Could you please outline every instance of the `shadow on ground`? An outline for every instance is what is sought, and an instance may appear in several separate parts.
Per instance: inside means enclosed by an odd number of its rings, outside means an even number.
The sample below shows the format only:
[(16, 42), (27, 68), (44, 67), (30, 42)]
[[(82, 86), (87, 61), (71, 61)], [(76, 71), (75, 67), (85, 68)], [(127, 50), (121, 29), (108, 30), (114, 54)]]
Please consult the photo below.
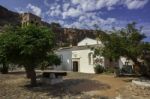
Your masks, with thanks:
[(8, 72), (8, 74), (15, 75), (24, 75), (25, 73), (25, 71), (10, 71), (12, 72)]
[(26, 89), (31, 91), (32, 92), (40, 92), (45, 93), (49, 96), (58, 97), (67, 96), (65, 95), (72, 96), (79, 95), (83, 93), (84, 92), (92, 91), (97, 90), (103, 90), (108, 89), (111, 87), (108, 85), (94, 80), (82, 79), (66, 79), (61, 83), (53, 85), (42, 85), (42, 84), (37, 87), (33, 88), (30, 87), (26, 87)]

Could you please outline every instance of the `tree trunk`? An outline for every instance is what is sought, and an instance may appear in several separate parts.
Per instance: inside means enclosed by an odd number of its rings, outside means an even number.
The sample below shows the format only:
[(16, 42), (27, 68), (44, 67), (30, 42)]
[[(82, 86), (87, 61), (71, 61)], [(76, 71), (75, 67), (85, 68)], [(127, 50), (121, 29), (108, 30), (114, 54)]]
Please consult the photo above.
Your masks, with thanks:
[(130, 59), (134, 62), (133, 69), (136, 75), (137, 73), (137, 75), (140, 74), (141, 74), (141, 63), (137, 60), (137, 56), (135, 59), (135, 57), (131, 57), (130, 55)]
[(31, 85), (32, 86), (36, 86), (37, 84), (36, 77), (36, 73), (34, 69), (33, 68), (30, 72)]
[(140, 63), (136, 62), (135, 62), (133, 66), (133, 68), (136, 74), (140, 74), (141, 70), (140, 69), (141, 65), (140, 67)]
[(26, 75), (26, 76), (29, 80), (30, 76), (30, 70), (25, 67)]
[(3, 61), (3, 65), (1, 70), (2, 74), (8, 74), (8, 67), (6, 63), (4, 62)]
[(36, 73), (34, 69), (29, 69), (25, 68), (26, 70), (26, 74), (27, 78), (30, 78), (31, 79), (30, 83), (32, 87), (33, 85), (33, 87), (37, 85), (36, 77)]

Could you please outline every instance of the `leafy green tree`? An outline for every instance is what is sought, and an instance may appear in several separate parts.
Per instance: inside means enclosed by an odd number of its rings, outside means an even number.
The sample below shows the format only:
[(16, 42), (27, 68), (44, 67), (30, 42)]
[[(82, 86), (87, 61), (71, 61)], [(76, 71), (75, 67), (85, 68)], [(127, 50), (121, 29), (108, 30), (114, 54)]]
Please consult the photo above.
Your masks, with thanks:
[(47, 60), (45, 60), (40, 64), (40, 68), (43, 70), (50, 66), (54, 66), (53, 65), (57, 66), (61, 64), (61, 61), (60, 56), (59, 58), (56, 54), (52, 53), (49, 53), (46, 59)]
[[(5, 39), (5, 34), (1, 33), (0, 34), (0, 65), (1, 63), (0, 72), (3, 74), (7, 74), (8, 72), (9, 66), (8, 65), (8, 61), (6, 55), (7, 51), (6, 53), (6, 47), (5, 49), (6, 46), (4, 42), (6, 41), (4, 41)], [(8, 27), (10, 26), (4, 26), (4, 28), (2, 28), (8, 30)]]
[(54, 28), (61, 28), (61, 25), (58, 23), (52, 22), (51, 25), (52, 30)]
[[(47, 59), (48, 53), (49, 52), (53, 52), (55, 46), (54, 45), (54, 36), (53, 32), (49, 29), (45, 27), (32, 25), (29, 25), (25, 27), (14, 27), (12, 28), (10, 27), (4, 31), (6, 32), (4, 33), (0, 37), (2, 37), (4, 38), (3, 43), (4, 48), (5, 48), (7, 60), (10, 60), (8, 61), (14, 64), (17, 64), (24, 67), (26, 71), (27, 77), (31, 79), (31, 84), (32, 86), (36, 85), (36, 77), (35, 68), (42, 62)], [(52, 57), (51, 57), (52, 59), (54, 58)]]
[(144, 47), (144, 49), (143, 53), (141, 57), (144, 61), (144, 65), (145, 67), (143, 71), (143, 74), (148, 77), (150, 78), (150, 43), (146, 42), (143, 47)]
[[(9, 68), (7, 60), (5, 51), (4, 50), (1, 45), (0, 43), (0, 64), (1, 64), (0, 68), (0, 72), (3, 74), (7, 74), (8, 72), (8, 68)], [(0, 41), (1, 43), (1, 39)]]
[[(115, 30), (115, 29), (109, 33), (107, 35), (107, 33), (100, 35), (99, 34), (99, 38), (102, 42), (104, 46), (103, 48), (100, 47), (95, 49), (95, 53), (98, 54), (100, 54), (107, 58), (114, 60), (118, 60), (121, 56), (127, 57), (125, 58), (130, 59), (134, 62), (134, 66), (136, 67), (140, 67), (140, 61), (139, 63), (138, 58), (140, 58), (143, 52), (144, 48), (143, 46), (144, 46), (143, 40), (145, 37), (145, 35), (141, 33), (141, 28), (139, 29), (136, 28), (136, 23), (133, 22), (133, 23), (127, 25), (127, 27), (120, 30)], [(137, 71), (139, 71), (138, 69)]]

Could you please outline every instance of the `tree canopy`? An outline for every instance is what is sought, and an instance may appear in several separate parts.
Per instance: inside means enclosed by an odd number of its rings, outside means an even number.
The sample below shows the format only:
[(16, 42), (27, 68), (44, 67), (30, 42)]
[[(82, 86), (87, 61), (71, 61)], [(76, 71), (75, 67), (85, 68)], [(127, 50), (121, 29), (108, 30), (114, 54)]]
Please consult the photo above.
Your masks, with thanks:
[[(1, 40), (0, 47), (1, 45), (0, 52), (4, 52), (5, 50), (5, 55), (1, 54), (3, 56), (5, 56), (8, 61), (14, 64), (16, 64), (24, 66), (26, 70), (27, 74), (28, 77), (31, 78), (31, 83), (32, 85), (36, 84), (36, 75), (34, 69), (41, 63), (47, 59), (49, 53), (53, 54), (54, 47), (54, 36), (53, 32), (49, 29), (45, 27), (32, 25), (27, 25), (29, 26), (21, 27), (14, 27), (8, 26), (5, 30), (0, 36), (0, 42)], [(52, 58), (48, 61), (53, 60), (53, 57), (50, 57)]]
[(98, 38), (102, 41), (102, 42), (104, 46), (103, 48), (96, 48), (95, 51), (96, 54), (100, 54), (103, 55), (103, 56), (113, 60), (117, 60), (122, 56), (127, 57), (125, 58), (130, 59), (135, 63), (133, 64), (137, 64), (139, 65), (138, 57), (139, 58), (140, 58), (143, 52), (145, 44), (143, 41), (143, 40), (146, 36), (145, 35), (141, 33), (141, 28), (139, 29), (136, 28), (136, 23), (133, 22), (133, 23), (127, 25), (127, 27), (119, 30), (115, 30), (115, 29), (109, 33), (105, 33), (101, 35), (100, 34)]

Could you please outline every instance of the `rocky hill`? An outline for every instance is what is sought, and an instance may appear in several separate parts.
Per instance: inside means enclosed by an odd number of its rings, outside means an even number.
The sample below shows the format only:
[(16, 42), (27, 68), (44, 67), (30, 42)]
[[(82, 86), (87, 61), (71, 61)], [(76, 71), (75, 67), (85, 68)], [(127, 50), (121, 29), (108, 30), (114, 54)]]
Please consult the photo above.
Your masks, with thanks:
[(17, 13), (10, 11), (7, 9), (1, 6), (0, 7), (0, 26), (2, 27), (7, 24), (18, 25), (20, 25), (21, 19), (20, 15)]
[[(77, 43), (78, 42), (85, 38), (85, 37), (96, 38), (97, 33), (95, 31), (91, 30), (74, 29), (72, 28), (62, 28), (59, 24), (55, 23), (53, 23), (49, 25), (45, 25), (47, 26), (51, 26), (52, 29), (56, 36), (55, 35), (56, 39), (55, 39), (57, 44), (59, 47), (62, 46), (71, 46), (69, 45), (75, 46)], [(7, 9), (1, 6), (0, 7), (0, 30), (4, 25), (8, 24), (17, 25), (21, 25), (22, 18), (21, 17), (19, 13), (14, 12), (10, 11)], [(46, 24), (48, 24), (47, 22)]]
[(54, 28), (56, 29), (53, 28), (54, 33), (56, 34), (57, 44), (60, 46), (71, 46), (69, 45), (73, 46), (77, 45), (77, 43), (86, 37), (92, 38), (95, 39), (97, 35), (97, 33), (95, 31), (91, 30), (78, 29), (68, 28)]

